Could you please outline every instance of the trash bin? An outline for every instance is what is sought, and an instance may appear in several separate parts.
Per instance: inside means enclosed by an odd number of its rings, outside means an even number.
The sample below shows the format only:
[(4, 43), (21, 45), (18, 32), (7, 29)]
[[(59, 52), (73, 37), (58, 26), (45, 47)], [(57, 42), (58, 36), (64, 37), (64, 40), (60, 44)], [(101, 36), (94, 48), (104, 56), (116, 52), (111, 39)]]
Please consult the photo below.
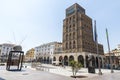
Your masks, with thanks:
[(88, 67), (88, 73), (95, 73), (95, 67)]

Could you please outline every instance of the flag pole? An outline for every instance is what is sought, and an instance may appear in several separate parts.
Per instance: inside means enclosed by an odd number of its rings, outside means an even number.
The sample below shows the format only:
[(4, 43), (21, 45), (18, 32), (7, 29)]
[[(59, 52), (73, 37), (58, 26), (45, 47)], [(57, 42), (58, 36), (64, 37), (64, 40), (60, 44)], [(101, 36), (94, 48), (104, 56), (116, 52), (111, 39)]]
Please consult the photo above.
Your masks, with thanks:
[(114, 72), (113, 70), (112, 59), (111, 55), (110, 50), (109, 40), (108, 31), (106, 27), (106, 34), (108, 47), (109, 54), (110, 62), (111, 69), (111, 73), (115, 73)]
[(102, 75), (101, 69), (100, 64), (101, 66), (99, 55), (99, 50), (98, 45), (98, 41), (97, 36), (98, 38), (97, 34), (96, 23), (96, 19), (94, 22), (94, 27), (95, 33), (94, 31), (95, 35), (95, 39), (97, 51), (98, 61), (98, 66), (99, 70), (98, 74), (101, 75)]

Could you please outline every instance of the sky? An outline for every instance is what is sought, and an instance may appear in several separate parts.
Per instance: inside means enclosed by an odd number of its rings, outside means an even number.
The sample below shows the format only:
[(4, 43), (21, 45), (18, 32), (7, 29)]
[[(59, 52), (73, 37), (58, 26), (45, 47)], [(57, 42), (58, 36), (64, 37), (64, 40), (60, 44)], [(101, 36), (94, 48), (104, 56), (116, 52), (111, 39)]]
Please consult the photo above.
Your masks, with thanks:
[(108, 51), (107, 44), (105, 29), (108, 28), (110, 46), (111, 50), (118, 47), (117, 46), (119, 43), (120, 45), (120, 36), (119, 38), (120, 30), (120, 9), (120, 0), (75, 0), (0, 0), (0, 44), (5, 43), (11, 43), (19, 45), (22, 45), (23, 49), (25, 52), (30, 49), (40, 45), (43, 44), (55, 41), (60, 42), (62, 42), (63, 19), (65, 19), (65, 9), (74, 4), (74, 3), (78, 3), (80, 5), (85, 9), (86, 9), (86, 15), (87, 15), (92, 18), (93, 22), (96, 20), (98, 37), (98, 42), (104, 45), (104, 51), (107, 52)]

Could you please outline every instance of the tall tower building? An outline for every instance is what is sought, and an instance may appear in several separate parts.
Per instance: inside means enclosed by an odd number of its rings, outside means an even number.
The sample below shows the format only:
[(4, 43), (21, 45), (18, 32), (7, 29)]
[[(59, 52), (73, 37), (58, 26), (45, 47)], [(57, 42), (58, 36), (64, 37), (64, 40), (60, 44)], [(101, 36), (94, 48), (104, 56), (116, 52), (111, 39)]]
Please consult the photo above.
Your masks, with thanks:
[[(68, 8), (66, 10), (66, 17), (63, 21), (63, 51), (66, 53), (73, 53), (84, 52), (95, 53), (96, 55), (96, 44), (93, 37), (93, 30), (92, 19), (88, 16), (86, 15), (85, 10), (84, 8), (79, 5), (79, 4), (76, 3), (74, 4)], [(103, 46), (100, 44), (98, 44), (99, 49), (99, 53), (101, 54), (105, 53), (103, 51)]]

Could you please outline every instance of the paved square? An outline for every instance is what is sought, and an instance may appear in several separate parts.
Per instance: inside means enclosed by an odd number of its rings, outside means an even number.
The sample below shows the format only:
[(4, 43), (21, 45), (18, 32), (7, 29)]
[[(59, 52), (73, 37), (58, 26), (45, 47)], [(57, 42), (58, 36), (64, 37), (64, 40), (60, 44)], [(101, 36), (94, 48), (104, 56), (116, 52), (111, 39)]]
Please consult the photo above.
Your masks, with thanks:
[(98, 73), (98, 69), (96, 69), (96, 73), (97, 74), (93, 74), (87, 73), (87, 69), (86, 68), (82, 68), (77, 74), (77, 75), (86, 76), (88, 77), (86, 78), (72, 78), (70, 77), (72, 74), (71, 68), (69, 67), (64, 68), (62, 67), (49, 65), (43, 64), (43, 65), (46, 69), (45, 71), (37, 70), (33, 68), (32, 69), (29, 65), (27, 68), (23, 68), (22, 71), (6, 71), (5, 66), (0, 66), (0, 80), (120, 80), (120, 71), (118, 70), (114, 70), (115, 73), (110, 73), (110, 70), (102, 69), (103, 75), (99, 76), (97, 73)]

